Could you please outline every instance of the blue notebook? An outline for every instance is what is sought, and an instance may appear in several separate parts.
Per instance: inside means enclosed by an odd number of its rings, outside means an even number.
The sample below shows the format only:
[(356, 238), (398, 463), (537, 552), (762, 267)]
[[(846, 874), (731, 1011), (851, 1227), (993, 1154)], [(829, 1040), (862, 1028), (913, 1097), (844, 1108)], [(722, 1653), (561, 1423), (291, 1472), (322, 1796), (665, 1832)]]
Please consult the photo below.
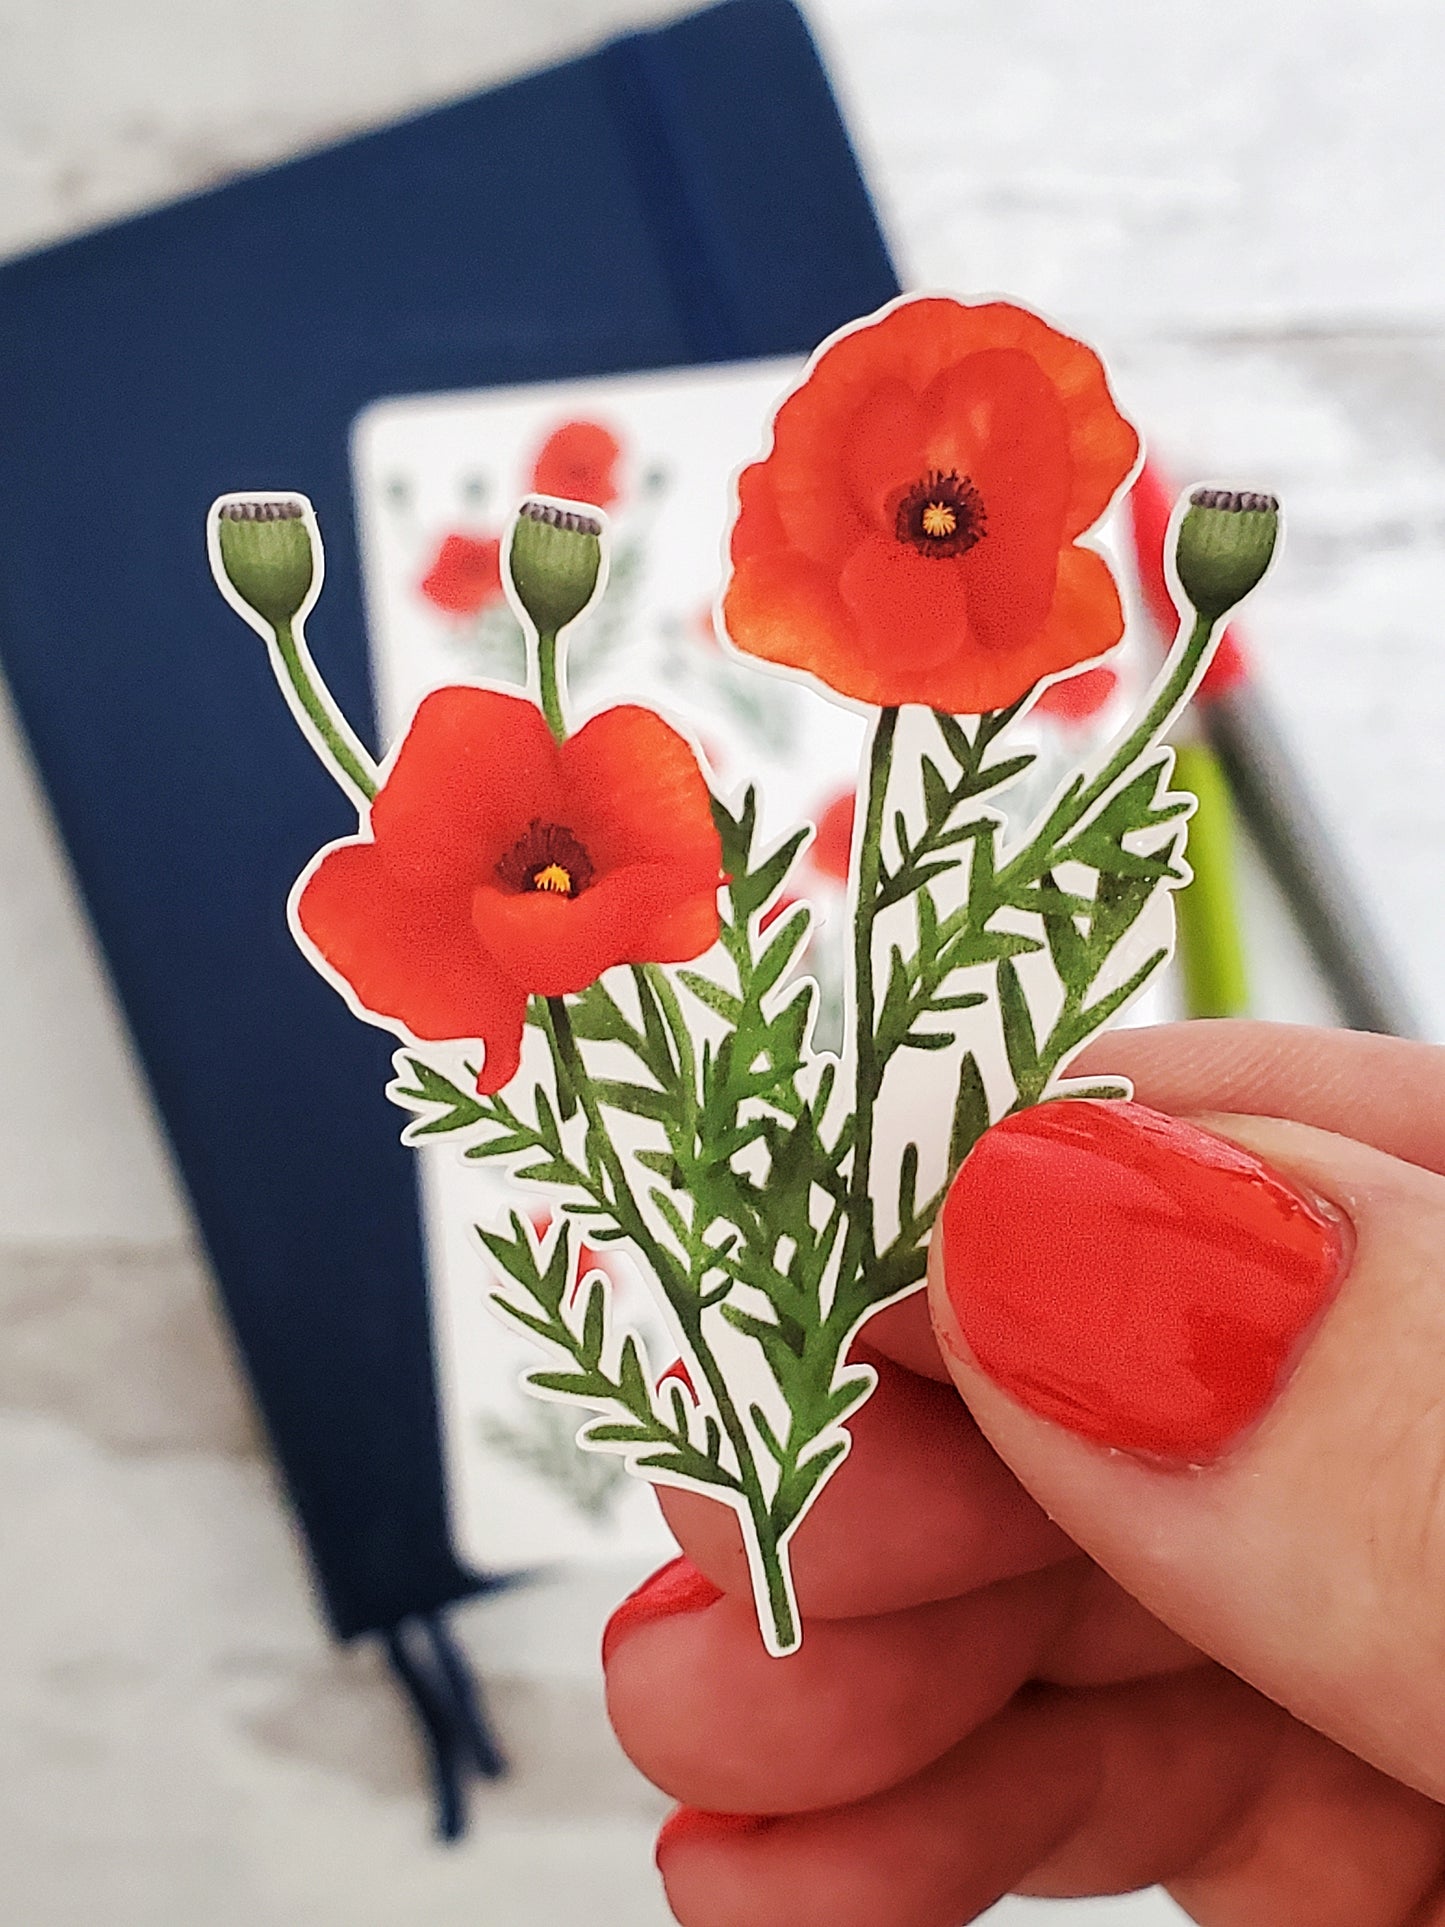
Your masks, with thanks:
[[(294, 950), (282, 910), (290, 883), (321, 842), (355, 827), (276, 697), (267, 663), (211, 588), (201, 534), (206, 506), (223, 489), (287, 485), (312, 496), (327, 532), (328, 587), (309, 634), (324, 674), (352, 717), (372, 714), (348, 474), (348, 429), (377, 396), (797, 353), (896, 292), (896, 280), (813, 44), (789, 0), (728, 0), (672, 26), (618, 40), (583, 59), (0, 268), (0, 618), (0, 654), (167, 1129), (309, 1548), (330, 1623), (340, 1636), (381, 1630), (407, 1667), (404, 1629), (487, 1582), (449, 1544), (414, 1173), (384, 1092), (390, 1043), (355, 1020)], [(449, 1692), (444, 1651), (431, 1676), (431, 1718)]]

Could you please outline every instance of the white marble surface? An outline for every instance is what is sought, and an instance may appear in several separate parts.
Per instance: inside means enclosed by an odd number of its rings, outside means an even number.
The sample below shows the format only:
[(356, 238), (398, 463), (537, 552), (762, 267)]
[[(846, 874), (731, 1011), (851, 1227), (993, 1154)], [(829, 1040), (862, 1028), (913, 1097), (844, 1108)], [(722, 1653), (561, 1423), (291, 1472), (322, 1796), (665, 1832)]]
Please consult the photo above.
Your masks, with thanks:
[[(11, 1069), (0, 1090), (0, 1857), (7, 1919), (48, 1927), (105, 1919), (112, 1927), (393, 1927), (393, 1923), (651, 1927), (665, 1918), (646, 1852), (659, 1804), (620, 1761), (601, 1725), (589, 1646), (606, 1602), (571, 1592), (469, 1610), (463, 1631), (495, 1681), (499, 1713), (523, 1770), (481, 1803), (473, 1838), (451, 1854), (428, 1844), (415, 1749), (373, 1656), (330, 1652), (312, 1617), (305, 1577), (187, 1239), (186, 1220), (12, 728), (0, 722), (0, 1018)], [(1430, 0), (1223, 0), (1191, 10), (1128, 0), (819, 0), (814, 8), (905, 266), (916, 283), (1015, 293), (1096, 339), (1116, 363), (1121, 393), (1177, 471), (1279, 488), (1290, 506), (1291, 548), (1251, 620), (1262, 667), (1435, 1035), (1445, 1034), (1445, 892), (1441, 891), (1445, 563), (1445, 256), (1439, 248), (1445, 139), (1435, 83), (1445, 24)], [(0, 0), (0, 252), (20, 249), (469, 88), (673, 7), (622, 0), (140, 0)], [(1120, 1927), (1172, 1917), (1148, 1898), (1076, 1908), (1007, 1904), (999, 1919)], [(1289, 1008), (1288, 975), (1267, 985), (1267, 1004)]]

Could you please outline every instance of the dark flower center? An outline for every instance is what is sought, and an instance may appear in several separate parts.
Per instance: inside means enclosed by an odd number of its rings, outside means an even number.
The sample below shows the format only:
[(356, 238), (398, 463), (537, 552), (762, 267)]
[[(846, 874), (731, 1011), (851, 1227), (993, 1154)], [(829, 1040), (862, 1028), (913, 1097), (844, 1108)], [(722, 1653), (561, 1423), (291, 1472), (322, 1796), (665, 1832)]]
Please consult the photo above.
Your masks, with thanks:
[(592, 882), (595, 870), (583, 846), (567, 827), (533, 819), (523, 837), (496, 863), (496, 874), (504, 884), (520, 893), (533, 892), (571, 898), (581, 894)]
[(988, 530), (984, 501), (967, 476), (960, 477), (957, 471), (932, 470), (904, 494), (898, 505), (895, 517), (895, 536), (926, 556), (951, 557), (964, 554), (982, 540)]

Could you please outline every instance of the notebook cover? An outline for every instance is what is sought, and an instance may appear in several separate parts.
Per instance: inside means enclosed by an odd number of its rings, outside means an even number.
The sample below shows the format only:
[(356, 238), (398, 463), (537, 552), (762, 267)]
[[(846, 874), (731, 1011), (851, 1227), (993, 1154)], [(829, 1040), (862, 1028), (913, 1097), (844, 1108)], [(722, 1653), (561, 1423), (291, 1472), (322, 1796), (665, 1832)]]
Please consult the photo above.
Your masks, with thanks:
[(788, 0), (730, 0), (676, 24), (615, 42), (580, 60), (0, 268), (0, 653), (170, 1138), (311, 1552), (331, 1623), (344, 1636), (432, 1610), (484, 1582), (455, 1557), (448, 1533), (414, 1172), (385, 1097), (389, 1041), (359, 1024), (294, 951), (279, 905), (314, 849), (353, 825), (276, 698), (267, 662), (211, 588), (202, 533), (206, 505), (223, 489), (287, 486), (311, 495), (328, 533), (328, 586), (309, 635), (323, 671), (349, 715), (372, 714), (348, 473), (348, 430), (359, 409), (380, 396), (797, 353), (896, 292), (896, 280), (813, 44)]

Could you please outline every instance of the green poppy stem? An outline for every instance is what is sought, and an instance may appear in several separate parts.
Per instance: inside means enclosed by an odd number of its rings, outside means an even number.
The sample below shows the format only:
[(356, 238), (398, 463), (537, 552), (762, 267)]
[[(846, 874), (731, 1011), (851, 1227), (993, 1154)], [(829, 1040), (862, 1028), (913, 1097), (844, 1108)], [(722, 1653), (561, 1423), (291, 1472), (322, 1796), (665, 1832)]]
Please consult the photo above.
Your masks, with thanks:
[(541, 708), (555, 741), (560, 744), (566, 740), (567, 732), (562, 699), (558, 639), (558, 631), (555, 629), (538, 634), (538, 653)]
[(899, 712), (895, 706), (880, 709), (870, 746), (868, 786), (859, 859), (859, 889), (854, 931), (855, 1045), (855, 1125), (850, 1181), (849, 1274), (871, 1257), (872, 1225), (870, 1190), (875, 1107), (880, 1083), (875, 1031), (877, 1021), (873, 949), (882, 867), (881, 841), (888, 785)]
[(1161, 737), (1189, 697), (1205, 661), (1219, 620), (1196, 614), (1186, 643), (1145, 713), (1087, 786), (1080, 781), (1066, 791), (1031, 841), (1011, 857), (997, 875), (993, 895), (996, 903), (1006, 900), (1010, 889), (1036, 881), (1057, 859), (1058, 848)]
[(379, 776), (376, 766), (359, 741), (317, 671), (302, 636), (298, 635), (289, 619), (273, 624), (273, 666), (297, 718), (310, 726), (312, 745), (339, 784), (358, 805), (370, 804), (379, 790)]
[(652, 1232), (632, 1190), (623, 1162), (612, 1143), (600, 1100), (582, 1056), (564, 997), (545, 999), (548, 1034), (559, 1084), (564, 1076), (577, 1097), (589, 1129), (589, 1137), (610, 1184), (609, 1208), (617, 1224), (650, 1266), (690, 1346), (737, 1462), (737, 1478), (748, 1508), (748, 1518), (765, 1581), (774, 1639), (780, 1653), (794, 1650), (802, 1639), (791, 1597), (780, 1530), (775, 1526), (750, 1442), (726, 1377), (704, 1332), (699, 1298), (687, 1289), (679, 1267)]
[[(854, 1110), (847, 1194), (846, 1221), (833, 1313), (856, 1303), (876, 1258), (871, 1180), (875, 1109), (884, 1073), (878, 1053), (874, 939), (882, 881), (882, 834), (899, 712), (895, 706), (879, 709), (870, 743), (865, 811), (858, 861), (858, 889), (853, 931), (854, 1023)], [(851, 1310), (846, 1317), (846, 1329), (852, 1329)], [(841, 1333), (834, 1338), (841, 1350)]]

